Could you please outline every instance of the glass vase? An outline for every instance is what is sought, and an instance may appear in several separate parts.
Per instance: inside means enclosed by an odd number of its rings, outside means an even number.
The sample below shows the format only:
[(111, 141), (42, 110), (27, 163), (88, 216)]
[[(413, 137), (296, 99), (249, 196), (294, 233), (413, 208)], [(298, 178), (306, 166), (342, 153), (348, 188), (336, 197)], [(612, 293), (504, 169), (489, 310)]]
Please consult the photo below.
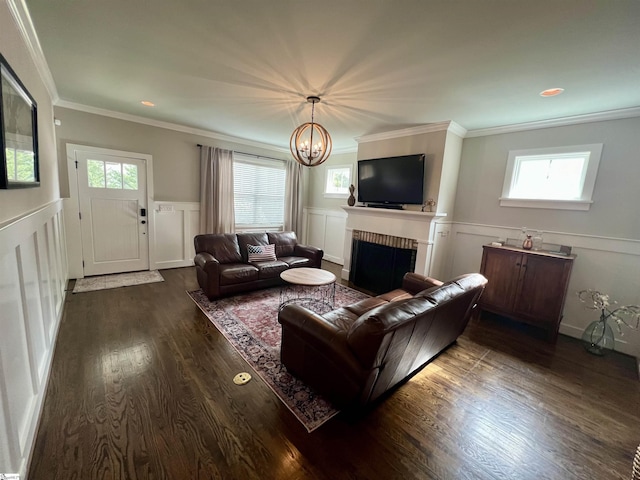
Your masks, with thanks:
[(605, 354), (607, 350), (614, 350), (614, 334), (612, 328), (607, 323), (606, 319), (602, 315), (599, 320), (591, 322), (586, 328), (582, 336), (582, 341), (585, 349), (590, 353), (601, 356)]

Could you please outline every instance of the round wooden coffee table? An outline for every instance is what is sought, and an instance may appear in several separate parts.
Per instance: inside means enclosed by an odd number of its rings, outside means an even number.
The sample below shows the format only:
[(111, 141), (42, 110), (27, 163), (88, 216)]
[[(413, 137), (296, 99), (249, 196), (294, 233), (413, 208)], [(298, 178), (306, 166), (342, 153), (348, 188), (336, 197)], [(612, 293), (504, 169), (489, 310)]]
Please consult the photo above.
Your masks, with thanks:
[(317, 313), (325, 313), (328, 311), (333, 310), (335, 302), (335, 286), (336, 276), (331, 272), (317, 268), (299, 267), (301, 268), (292, 268), (281, 272), (280, 277), (285, 283), (282, 287), (280, 293), (280, 309), (290, 303), (295, 303), (303, 306)]

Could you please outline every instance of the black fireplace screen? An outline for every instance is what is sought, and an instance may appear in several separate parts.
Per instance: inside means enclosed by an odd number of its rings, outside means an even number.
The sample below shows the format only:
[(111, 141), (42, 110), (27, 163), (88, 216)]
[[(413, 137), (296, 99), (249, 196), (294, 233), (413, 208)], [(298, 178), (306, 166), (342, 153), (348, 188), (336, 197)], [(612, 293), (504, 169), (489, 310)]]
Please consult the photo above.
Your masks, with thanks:
[(405, 273), (414, 271), (416, 258), (416, 250), (393, 247), (354, 239), (352, 245), (352, 251), (349, 281), (356, 286), (377, 295), (401, 287), (403, 277)]

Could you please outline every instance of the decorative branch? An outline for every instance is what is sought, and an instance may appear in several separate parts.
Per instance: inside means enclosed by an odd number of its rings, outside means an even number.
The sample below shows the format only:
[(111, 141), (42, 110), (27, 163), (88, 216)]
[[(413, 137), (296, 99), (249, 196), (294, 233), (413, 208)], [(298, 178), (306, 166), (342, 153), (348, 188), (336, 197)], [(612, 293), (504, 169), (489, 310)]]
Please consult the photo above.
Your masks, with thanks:
[(610, 296), (595, 290), (588, 289), (577, 292), (580, 301), (585, 304), (586, 309), (599, 310), (601, 313), (600, 320), (604, 322), (608, 319), (612, 319), (616, 323), (617, 329), (620, 335), (624, 335), (622, 328), (623, 325), (636, 330), (640, 329), (640, 306), (636, 305), (629, 305), (614, 307), (618, 302), (610, 302)]

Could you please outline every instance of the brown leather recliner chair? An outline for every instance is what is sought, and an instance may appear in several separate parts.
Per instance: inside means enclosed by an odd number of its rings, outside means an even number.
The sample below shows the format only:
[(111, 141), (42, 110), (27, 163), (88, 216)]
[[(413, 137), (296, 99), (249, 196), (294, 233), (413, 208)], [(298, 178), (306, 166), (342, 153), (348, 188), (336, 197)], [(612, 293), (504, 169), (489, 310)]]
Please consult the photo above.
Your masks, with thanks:
[[(281, 272), (290, 268), (305, 267), (320, 268), (324, 251), (318, 248), (299, 244), (295, 232), (264, 232), (262, 233), (213, 234), (203, 234), (195, 236), (194, 243), (196, 255), (194, 259), (198, 282), (205, 295), (211, 300), (237, 293), (275, 286), (283, 283), (280, 277)], [(249, 262), (248, 255), (248, 245), (264, 246), (274, 244), (276, 260)]]
[(403, 288), (374, 298), (367, 299), (320, 316), (305, 308), (294, 304), (287, 305), (280, 311), (278, 319), (282, 326), (281, 358), (288, 371), (340, 407), (351, 407), (369, 404), (419, 370), (455, 341), (465, 328), (488, 280), (480, 274), (466, 274), (444, 283), (409, 272), (404, 278)]

